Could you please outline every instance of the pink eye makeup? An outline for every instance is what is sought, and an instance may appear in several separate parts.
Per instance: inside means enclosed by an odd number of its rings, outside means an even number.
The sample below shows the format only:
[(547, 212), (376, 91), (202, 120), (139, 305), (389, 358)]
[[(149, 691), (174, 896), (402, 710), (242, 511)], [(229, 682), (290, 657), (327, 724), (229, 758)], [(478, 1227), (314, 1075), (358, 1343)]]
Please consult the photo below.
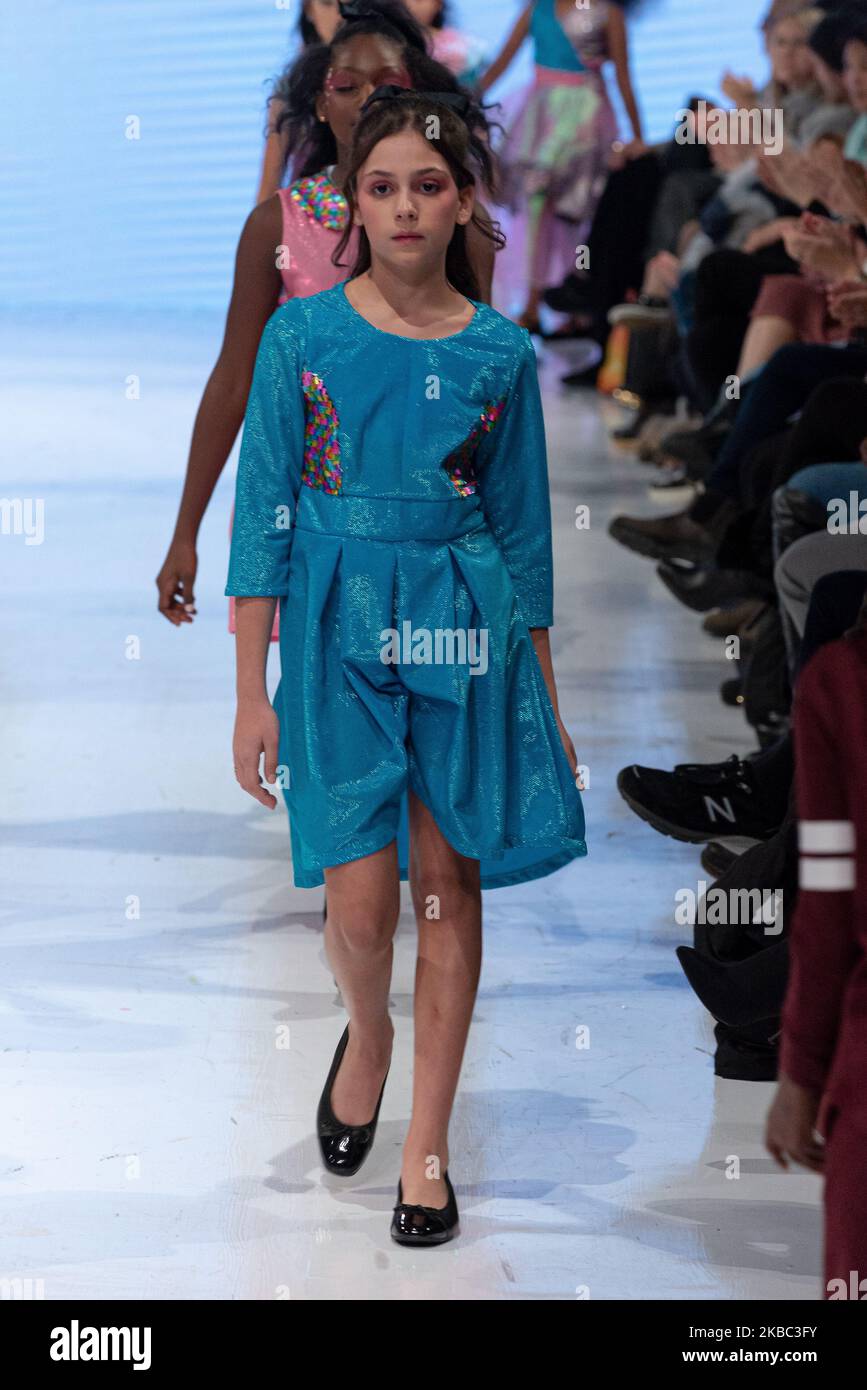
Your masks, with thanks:
[[(349, 93), (357, 90), (366, 76), (352, 69), (338, 67), (328, 71), (324, 84), (324, 91), (329, 92)], [(412, 81), (405, 68), (383, 68), (368, 79), (376, 86), (387, 84), (393, 84), (408, 89), (412, 89)]]

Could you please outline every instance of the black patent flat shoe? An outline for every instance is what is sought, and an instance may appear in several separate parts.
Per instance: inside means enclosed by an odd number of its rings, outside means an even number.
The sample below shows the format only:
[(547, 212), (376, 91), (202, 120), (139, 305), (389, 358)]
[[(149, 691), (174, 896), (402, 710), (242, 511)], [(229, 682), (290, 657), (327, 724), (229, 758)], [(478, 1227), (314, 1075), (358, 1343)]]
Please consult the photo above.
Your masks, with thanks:
[(333, 1113), (330, 1100), (332, 1087), (348, 1043), (349, 1029), (348, 1023), (336, 1050), (317, 1109), (317, 1132), (322, 1159), (325, 1170), (338, 1176), (351, 1176), (357, 1173), (372, 1148), (381, 1104), (390, 1065), (386, 1072), (373, 1118), (367, 1124), (351, 1125), (341, 1122)]
[(407, 1204), (402, 1202), (402, 1182), (398, 1183), (398, 1202), (394, 1209), (390, 1231), (391, 1238), (400, 1244), (414, 1246), (442, 1244), (459, 1233), (459, 1215), (454, 1191), (447, 1170), (443, 1175), (449, 1199), (443, 1208), (433, 1208), (415, 1204)]

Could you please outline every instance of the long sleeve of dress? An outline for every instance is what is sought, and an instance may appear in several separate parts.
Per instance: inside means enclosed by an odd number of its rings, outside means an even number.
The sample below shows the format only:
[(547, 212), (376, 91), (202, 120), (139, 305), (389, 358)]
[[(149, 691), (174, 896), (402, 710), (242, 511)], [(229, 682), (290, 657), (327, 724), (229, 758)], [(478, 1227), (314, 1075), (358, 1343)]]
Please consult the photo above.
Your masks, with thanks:
[(529, 628), (550, 627), (553, 623), (553, 571), (550, 502), (544, 422), (535, 355), (529, 335), (526, 335), (501, 416), (480, 444), (478, 461), (483, 508), (504, 558), (517, 595), (523, 617)]
[(789, 982), (783, 1011), (780, 1070), (802, 1087), (823, 1091), (829, 1075), (841, 1021), (843, 995), (858, 955), (854, 922), (855, 827), (846, 785), (846, 768), (851, 755), (841, 741), (835, 709), (852, 694), (834, 678), (833, 652), (827, 647), (812, 658), (800, 676), (794, 702), (794, 727), (799, 844), (799, 894), (791, 925)]
[(303, 469), (305, 418), (302, 373), (301, 323), (289, 305), (274, 312), (264, 328), (258, 351), (245, 416), (236, 485), (235, 507), (226, 594), (237, 596), (286, 595), (296, 502)]

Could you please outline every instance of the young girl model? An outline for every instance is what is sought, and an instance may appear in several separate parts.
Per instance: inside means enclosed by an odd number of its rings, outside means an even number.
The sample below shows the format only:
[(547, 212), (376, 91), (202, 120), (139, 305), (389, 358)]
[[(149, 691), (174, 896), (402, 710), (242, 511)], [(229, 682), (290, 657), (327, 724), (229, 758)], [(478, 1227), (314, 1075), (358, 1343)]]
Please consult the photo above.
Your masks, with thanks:
[[(280, 188), (290, 154), (285, 130), (281, 131), (278, 124), (282, 111), (281, 102), (275, 94), (269, 98), (265, 141), (259, 186), (256, 199), (257, 204), (272, 196)], [(295, 32), (302, 48), (319, 44), (329, 45), (344, 16), (337, 0), (302, 0)]]
[(456, 28), (449, 21), (448, 7), (443, 0), (405, 0), (407, 9), (424, 29), (434, 58), (448, 68), (464, 85), (473, 86), (480, 76), (485, 62), (484, 48), (480, 41), (470, 34)]
[(624, 11), (632, 0), (530, 0), (517, 20), (501, 52), (476, 85), (480, 92), (486, 91), (509, 66), (528, 35), (533, 39), (535, 65), (533, 82), (522, 98), (499, 153), (503, 168), (503, 202), (513, 213), (526, 213), (527, 303), (519, 322), (533, 332), (539, 329), (538, 308), (545, 286), (559, 284), (575, 264), (576, 245), (586, 231), (604, 187), (618, 125), (601, 70), (607, 60), (614, 62), (617, 83), (634, 135), (624, 152), (630, 158), (644, 152), (641, 122), (631, 82)]
[[(194, 621), (198, 531), (209, 502), (242, 423), (257, 349), (264, 325), (279, 303), (294, 297), (312, 294), (345, 278), (352, 261), (352, 243), (335, 265), (332, 257), (346, 222), (346, 202), (338, 185), (348, 164), (352, 131), (363, 101), (382, 82), (439, 89), (455, 80), (425, 54), (424, 34), (396, 0), (369, 0), (364, 14), (346, 19), (331, 45), (310, 48), (297, 60), (286, 80), (284, 109), (290, 149), (305, 147), (307, 154), (298, 179), (252, 211), (243, 228), (236, 256), (234, 282), (223, 342), (196, 415), (181, 501), (170, 546), (157, 580), (159, 610), (176, 627)], [(492, 241), (477, 234), (470, 252), (486, 298), (490, 296), (493, 262)], [(476, 142), (483, 160), (488, 150), (481, 137)]]
[[(237, 707), (234, 764), (240, 785), (266, 807), (277, 803), (259, 779), (272, 783), (287, 769), (295, 884), (328, 884), (326, 949), (350, 1017), (322, 1093), (316, 1125), (324, 1164), (333, 1173), (352, 1175), (370, 1152), (395, 1031), (386, 1009), (400, 896), (396, 835), (401, 797), (409, 789), (411, 837), (409, 879), (418, 924), (412, 1117), (404, 1148), (392, 1234), (401, 1243), (439, 1243), (457, 1231), (457, 1207), (448, 1175), (448, 1127), (478, 981), (481, 952), (481, 887), (542, 875), (586, 852), (574, 750), (559, 715), (547, 631), (552, 621), (551, 531), (543, 420), (530, 336), (480, 301), (466, 253), (466, 229), (474, 215), (467, 127), (450, 105), (389, 85), (365, 104), (344, 186), (359, 229), (359, 254), (348, 282), (276, 310), (263, 332), (245, 420), (227, 593), (237, 597)], [(281, 609), (281, 682), (272, 707), (264, 686), (268, 639), (277, 598)], [(497, 865), (490, 881), (479, 868), (482, 858)]]

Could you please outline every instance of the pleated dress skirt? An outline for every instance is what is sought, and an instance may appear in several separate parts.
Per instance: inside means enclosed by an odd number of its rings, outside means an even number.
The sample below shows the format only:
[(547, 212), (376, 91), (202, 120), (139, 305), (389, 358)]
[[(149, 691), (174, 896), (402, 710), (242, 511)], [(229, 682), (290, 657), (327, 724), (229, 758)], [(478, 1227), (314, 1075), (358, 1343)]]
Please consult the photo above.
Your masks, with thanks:
[(559, 734), (545, 681), (509, 573), (478, 499), (366, 497), (301, 486), (293, 533), (287, 593), (280, 605), (281, 680), (273, 702), (280, 721), (279, 759), (290, 824), (295, 886), (323, 885), (323, 870), (370, 855), (397, 839), (402, 879), (408, 876), (407, 794), (411, 788), (427, 807), (448, 843), (461, 855), (479, 859), (482, 888), (497, 888), (541, 877), (586, 854), (582, 801)]

